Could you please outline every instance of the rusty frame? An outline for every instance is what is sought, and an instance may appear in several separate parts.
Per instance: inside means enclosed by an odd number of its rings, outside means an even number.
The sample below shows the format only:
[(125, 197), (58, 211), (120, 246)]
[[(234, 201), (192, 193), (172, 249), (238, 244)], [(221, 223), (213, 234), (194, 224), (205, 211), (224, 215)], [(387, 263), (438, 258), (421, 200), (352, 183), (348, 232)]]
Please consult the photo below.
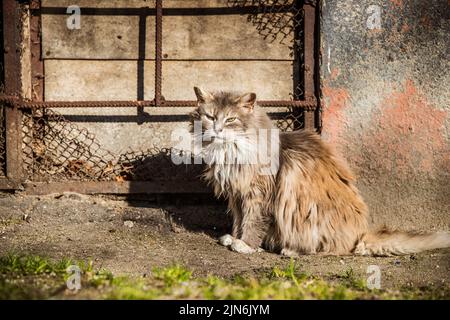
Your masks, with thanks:
[(36, 13), (40, 8), (40, 0), (32, 0), (30, 4), (30, 37), (31, 67), (31, 87), (32, 101), (44, 101), (44, 63), (42, 58), (41, 19), (41, 15)]
[[(316, 7), (310, 3), (304, 5), (304, 44), (304, 94), (305, 100), (310, 100), (316, 97), (315, 73), (315, 43), (316, 35), (315, 31), (316, 17)], [(305, 110), (305, 129), (312, 129), (315, 127), (314, 110)]]
[[(162, 94), (162, 21), (164, 12), (162, 0), (156, 0), (155, 8), (131, 9), (129, 13), (136, 16), (155, 14), (155, 95), (153, 100), (142, 100), (142, 94), (137, 100), (121, 101), (45, 101), (44, 92), (44, 79), (45, 75), (41, 44), (41, 11), (40, 0), (30, 0), (29, 4), (31, 13), (30, 22), (32, 100), (26, 100), (21, 96), (20, 63), (20, 53), (16, 50), (5, 51), (5, 92), (0, 97), (0, 102), (11, 108), (6, 108), (7, 134), (7, 179), (0, 179), (0, 189), (17, 189), (23, 184), (27, 192), (31, 194), (37, 194), (66, 191), (73, 191), (83, 193), (184, 193), (187, 189), (191, 193), (203, 193), (208, 191), (206, 187), (198, 183), (193, 183), (189, 186), (181, 186), (175, 182), (158, 182), (142, 181), (120, 182), (88, 181), (82, 182), (72, 181), (61, 183), (56, 182), (44, 183), (23, 182), (22, 168), (21, 127), (20, 129), (22, 111), (40, 108), (85, 108), (124, 107), (137, 108), (138, 114), (143, 112), (143, 107), (193, 107), (197, 105), (197, 101), (189, 100), (165, 100)], [(294, 107), (301, 108), (304, 112), (304, 124), (306, 129), (316, 129), (320, 131), (321, 122), (319, 118), (321, 109), (318, 66), (319, 56), (319, 1), (305, 0), (297, 0), (296, 4), (304, 10), (304, 24), (303, 29), (304, 39), (304, 65), (302, 77), (304, 81), (304, 95), (301, 100), (266, 100), (257, 102), (263, 107)], [(12, 44), (16, 47), (21, 44), (19, 5), (17, 0), (3, 0), (4, 33), (5, 49)], [(54, 8), (55, 14), (66, 14), (59, 8)], [(110, 10), (107, 14), (113, 15), (115, 10)], [(233, 13), (244, 13), (241, 9)], [(223, 12), (212, 10), (218, 15)], [(14, 10), (14, 15), (6, 14)], [(246, 8), (246, 12), (255, 8)], [(139, 60), (146, 58), (140, 55)]]
[[(4, 43), (3, 47), (4, 51), (4, 94), (16, 97), (21, 99), (21, 91), (22, 87), (21, 76), (20, 45), (22, 41), (20, 17), (20, 6), (16, 1), (8, 0), (4, 0), (2, 9), (3, 13), (3, 21)], [(21, 146), (22, 142), (21, 127), (21, 111), (17, 108), (5, 108), (6, 144), (6, 178), (0, 179), (0, 189), (15, 189), (19, 187), (22, 180), (22, 150)]]
[[(5, 103), (13, 107), (20, 109), (55, 108), (124, 108), (147, 107), (193, 107), (197, 106), (197, 101), (191, 100), (165, 100), (161, 95), (159, 104), (154, 100), (137, 100), (121, 101), (117, 100), (111, 101), (28, 101), (15, 96), (2, 95), (4, 96), (0, 96), (0, 101)], [(307, 110), (314, 111), (317, 107), (317, 100), (314, 96), (308, 99), (302, 100), (262, 100), (258, 101), (258, 104), (263, 107), (301, 107)]]

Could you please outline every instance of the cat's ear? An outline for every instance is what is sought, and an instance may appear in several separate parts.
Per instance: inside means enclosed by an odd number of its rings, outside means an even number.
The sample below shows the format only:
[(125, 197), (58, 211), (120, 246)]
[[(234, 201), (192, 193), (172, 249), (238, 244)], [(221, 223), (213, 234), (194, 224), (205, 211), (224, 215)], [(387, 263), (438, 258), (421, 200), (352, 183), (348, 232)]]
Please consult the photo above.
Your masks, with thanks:
[(196, 95), (198, 102), (201, 103), (209, 102), (209, 101), (213, 100), (213, 98), (212, 94), (206, 91), (201, 89), (198, 87), (194, 87), (194, 91)]
[(256, 101), (256, 94), (251, 92), (252, 93), (247, 93), (241, 96), (237, 99), (238, 104), (242, 107), (244, 107), (248, 109), (249, 111), (253, 111)]
[(198, 108), (195, 109), (197, 110), (195, 110), (190, 113), (189, 114), (191, 120), (196, 121), (194, 120), (199, 120), (201, 118), (200, 115)]

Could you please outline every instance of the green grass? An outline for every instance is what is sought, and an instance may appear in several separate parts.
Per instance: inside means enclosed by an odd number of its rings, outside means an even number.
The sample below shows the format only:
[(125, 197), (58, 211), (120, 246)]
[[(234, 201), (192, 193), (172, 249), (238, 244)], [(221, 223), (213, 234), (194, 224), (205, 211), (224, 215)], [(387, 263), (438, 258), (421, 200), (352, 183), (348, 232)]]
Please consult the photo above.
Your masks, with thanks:
[(16, 225), (20, 224), (24, 222), (24, 220), (15, 218), (0, 218), (0, 226), (6, 227), (14, 225)]
[[(0, 258), (0, 272), (1, 274), (26, 275), (35, 275), (50, 274), (52, 273), (57, 274), (64, 273), (68, 267), (74, 263), (68, 259), (64, 259), (57, 262), (53, 262), (47, 259), (43, 258), (39, 256), (22, 256), (14, 254), (10, 254)], [(92, 268), (92, 264), (86, 266), (84, 263), (80, 266), (83, 271), (90, 271)]]
[[(373, 291), (366, 288), (364, 281), (356, 277), (352, 269), (334, 277), (335, 281), (329, 281), (303, 273), (292, 259), (286, 267), (276, 266), (266, 273), (253, 277), (236, 276), (229, 279), (225, 279), (212, 275), (205, 277), (194, 277), (192, 271), (179, 264), (164, 268), (155, 268), (149, 276), (143, 277), (116, 276), (107, 270), (95, 268), (91, 261), (75, 261), (68, 259), (56, 261), (38, 256), (25, 256), (11, 254), (0, 258), (0, 299), (86, 298), (106, 299), (292, 299), (421, 299), (448, 298), (448, 293), (424, 289), (405, 289), (397, 292)], [(70, 275), (66, 270), (71, 265), (77, 265), (81, 272), (81, 290), (74, 292), (67, 289), (66, 281)]]
[(357, 289), (361, 290), (365, 290), (366, 286), (366, 282), (362, 279), (356, 277), (354, 271), (351, 267), (345, 271), (343, 275), (340, 275), (336, 278), (341, 279), (342, 283), (349, 287), (357, 288)]

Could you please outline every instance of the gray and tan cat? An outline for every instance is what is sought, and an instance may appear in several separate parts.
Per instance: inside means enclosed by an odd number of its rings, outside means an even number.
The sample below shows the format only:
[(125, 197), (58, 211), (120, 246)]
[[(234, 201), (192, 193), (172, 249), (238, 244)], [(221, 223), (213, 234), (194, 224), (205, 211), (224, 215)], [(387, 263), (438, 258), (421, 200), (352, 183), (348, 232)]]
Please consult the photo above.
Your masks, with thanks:
[(240, 94), (229, 92), (219, 92), (211, 93), (194, 87), (199, 106), (192, 114), (192, 121), (201, 121), (201, 135), (205, 138), (203, 142), (203, 154), (210, 159), (203, 177), (212, 185), (216, 196), (225, 196), (233, 219), (232, 233), (219, 238), (220, 243), (240, 253), (252, 253), (262, 248), (289, 256), (301, 254), (358, 255), (400, 255), (450, 246), (450, 234), (445, 232), (437, 233), (428, 233), (393, 231), (385, 228), (374, 231), (368, 229), (368, 209), (354, 184), (354, 177), (347, 167), (315, 133), (303, 130), (279, 134), (278, 169), (273, 174), (261, 173), (261, 164), (255, 160), (260, 136), (253, 134), (257, 129), (273, 129), (272, 122), (263, 110), (257, 105), (255, 93)]

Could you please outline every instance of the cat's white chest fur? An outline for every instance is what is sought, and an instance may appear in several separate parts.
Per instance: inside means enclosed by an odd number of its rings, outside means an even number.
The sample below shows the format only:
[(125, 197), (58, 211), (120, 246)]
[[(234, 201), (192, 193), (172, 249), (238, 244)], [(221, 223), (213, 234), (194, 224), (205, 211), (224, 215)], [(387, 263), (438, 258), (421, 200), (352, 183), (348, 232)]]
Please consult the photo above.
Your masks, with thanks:
[(209, 169), (205, 174), (206, 179), (215, 183), (220, 189), (220, 193), (233, 190), (236, 191), (248, 189), (251, 179), (249, 175), (253, 175), (255, 171), (254, 167), (257, 165), (257, 155), (256, 148), (246, 139), (238, 139), (231, 142), (212, 143), (204, 148), (204, 152), (205, 162), (209, 165)]

